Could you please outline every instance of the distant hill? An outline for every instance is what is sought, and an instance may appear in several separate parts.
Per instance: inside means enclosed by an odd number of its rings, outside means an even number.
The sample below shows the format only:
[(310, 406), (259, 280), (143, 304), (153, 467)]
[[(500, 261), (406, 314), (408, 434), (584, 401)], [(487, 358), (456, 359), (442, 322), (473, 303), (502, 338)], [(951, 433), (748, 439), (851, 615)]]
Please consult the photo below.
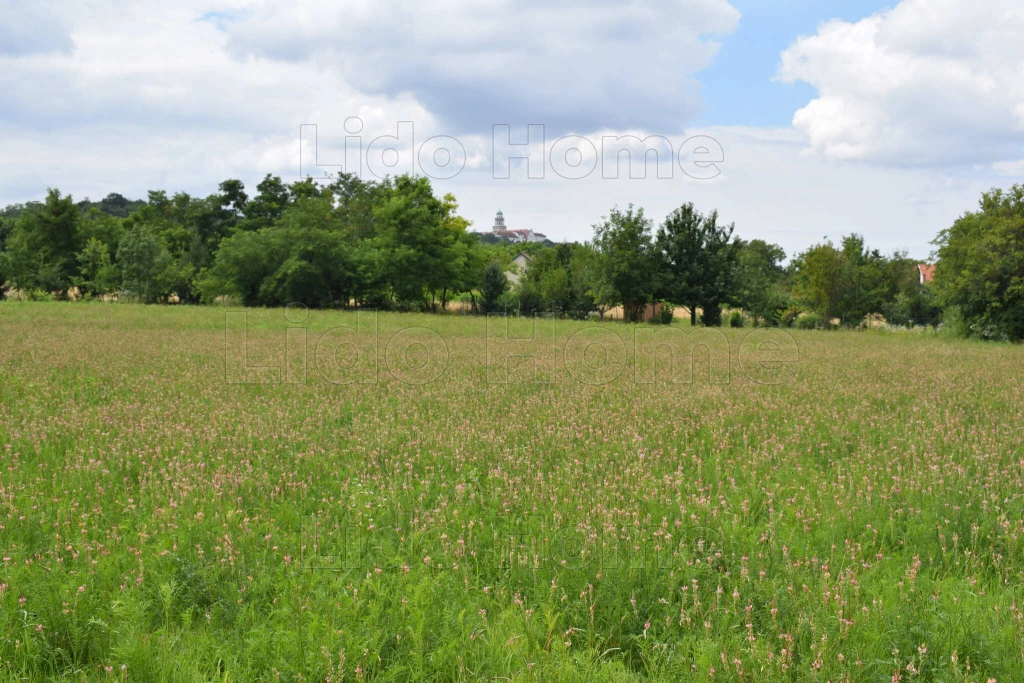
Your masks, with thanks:
[[(493, 245), (498, 244), (524, 244), (517, 240), (508, 238), (492, 232), (483, 232), (481, 233), (473, 233), (479, 235), (480, 239), (483, 244)], [(549, 239), (544, 239), (543, 241), (533, 243), (544, 245), (542, 246), (553, 248), (557, 244)]]
[(97, 208), (102, 212), (120, 218), (126, 218), (132, 213), (146, 204), (145, 200), (130, 200), (117, 193), (110, 193), (103, 199), (98, 202), (93, 202), (88, 199), (82, 200), (76, 204), (85, 212), (92, 208)]
[[(87, 198), (75, 204), (85, 213), (94, 208), (113, 217), (126, 218), (132, 213), (146, 204), (145, 200), (130, 200), (117, 193), (110, 193), (103, 199), (99, 201), (91, 201)], [(32, 202), (11, 204), (0, 209), (0, 218), (15, 219), (27, 210), (42, 203), (33, 201)]]

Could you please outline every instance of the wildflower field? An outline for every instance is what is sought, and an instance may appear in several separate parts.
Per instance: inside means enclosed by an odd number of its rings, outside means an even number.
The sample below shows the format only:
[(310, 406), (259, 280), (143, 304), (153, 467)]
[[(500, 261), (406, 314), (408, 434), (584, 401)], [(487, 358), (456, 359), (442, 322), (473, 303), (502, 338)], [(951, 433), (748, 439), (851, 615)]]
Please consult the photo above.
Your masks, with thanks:
[(6, 680), (245, 681), (341, 680), (1024, 681), (1024, 348), (919, 334), (779, 331), (772, 342), (786, 361), (754, 362), (743, 345), (767, 340), (751, 329), (726, 330), (726, 357), (698, 347), (692, 374), (662, 363), (644, 369), (631, 349), (653, 327), (552, 321), (513, 322), (509, 336), (533, 335), (534, 343), (492, 337), (497, 321), (473, 317), (290, 311), (132, 305), (0, 302), (0, 677)]

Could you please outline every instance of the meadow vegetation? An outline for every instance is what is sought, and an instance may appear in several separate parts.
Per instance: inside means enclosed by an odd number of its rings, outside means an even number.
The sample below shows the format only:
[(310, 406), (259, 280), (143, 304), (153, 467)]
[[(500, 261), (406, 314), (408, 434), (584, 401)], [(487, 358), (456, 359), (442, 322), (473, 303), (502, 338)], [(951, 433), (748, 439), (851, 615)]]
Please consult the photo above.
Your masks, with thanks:
[[(489, 373), (486, 317), (383, 313), (377, 318), (378, 364), (370, 381), (334, 385), (319, 369), (315, 345), (327, 329), (357, 324), (354, 311), (312, 311), (287, 321), (283, 308), (247, 311), (246, 365), (306, 368), (272, 384), (230, 382), (231, 344), (224, 308), (7, 301), (0, 307), (0, 676), (13, 680), (418, 680), (1013, 681), (1024, 667), (1024, 400), (1024, 347), (912, 333), (784, 330), (800, 353), (785, 382), (754, 381), (739, 354), (749, 329), (722, 328), (731, 350), (726, 383), (699, 350), (692, 383), (676, 383), (664, 364), (650, 383), (637, 382), (628, 353), (621, 372), (600, 375), (604, 354), (565, 350), (566, 340), (617, 335), (627, 349), (638, 326), (544, 319), (536, 333), (558, 341), (536, 380), (528, 365), (510, 367), (504, 384)], [(602, 378), (594, 383), (577, 379), (587, 367)]]

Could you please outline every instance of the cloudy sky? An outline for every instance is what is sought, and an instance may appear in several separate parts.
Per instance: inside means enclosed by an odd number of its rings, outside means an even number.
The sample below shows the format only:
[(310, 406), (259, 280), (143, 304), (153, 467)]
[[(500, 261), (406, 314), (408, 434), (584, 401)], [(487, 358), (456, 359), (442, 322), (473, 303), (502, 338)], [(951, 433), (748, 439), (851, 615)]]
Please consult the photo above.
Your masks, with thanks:
[[(565, 0), (350, 0), (336, 4), (303, 0), (134, 0), (0, 0), (0, 204), (39, 199), (49, 186), (95, 200), (113, 191), (135, 198), (154, 188), (209, 194), (224, 178), (237, 177), (252, 185), (269, 172), (294, 181), (301, 172), (318, 174), (359, 164), (363, 176), (411, 169), (432, 175), (439, 190), (454, 192), (477, 229), (488, 229), (499, 206), (511, 228), (533, 228), (556, 240), (588, 238), (592, 225), (612, 206), (635, 202), (657, 221), (686, 200), (736, 223), (738, 235), (776, 241), (790, 252), (855, 230), (883, 250), (903, 248), (924, 259), (935, 234), (976, 203), (982, 190), (1024, 181), (1024, 7), (1016, 0), (655, 0), (572, 2)], [(603, 137), (648, 138), (662, 153), (635, 168), (615, 164)], [(688, 173), (703, 148), (713, 156), (723, 154), (713, 173)], [(527, 140), (528, 124), (543, 125), (543, 143), (533, 128), (527, 160), (507, 162)], [(504, 140), (494, 141), (495, 126), (510, 126)]]

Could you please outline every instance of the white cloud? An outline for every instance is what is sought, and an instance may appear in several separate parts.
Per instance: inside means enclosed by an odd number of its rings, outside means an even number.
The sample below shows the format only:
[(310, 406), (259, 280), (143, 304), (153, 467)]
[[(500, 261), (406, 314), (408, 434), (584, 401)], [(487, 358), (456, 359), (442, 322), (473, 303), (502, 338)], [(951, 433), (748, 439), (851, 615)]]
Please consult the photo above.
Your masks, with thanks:
[(429, 3), (404, 0), (362, 0), (358, 2), (328, 3), (306, 0), (284, 3), (265, 0), (237, 16), (228, 28), (229, 44), (236, 53), (298, 61), (314, 58), (320, 64), (329, 64), (362, 91), (390, 95), (408, 91), (457, 132), (489, 130), (492, 124), (519, 122), (543, 123), (556, 130), (644, 126), (677, 131), (700, 109), (699, 85), (692, 76), (711, 62), (719, 46), (708, 37), (732, 32), (740, 14), (724, 0), (640, 0), (626, 4), (613, 0), (581, 3), (570, 0), (447, 0)]
[[(566, 4), (489, 4), (460, 0), (432, 3), (430, 12), (415, 5), (348, 3), (345, 10), (300, 4), (293, 12), (231, 0), (70, 2), (36, 4), (61, 19), (60, 39), (0, 53), (0, 204), (41, 198), (48, 186), (95, 199), (113, 191), (135, 198), (154, 188), (208, 195), (224, 178), (238, 177), (251, 187), (267, 173), (297, 179), (300, 124), (317, 123), (324, 163), (338, 163), (346, 116), (362, 118), (364, 144), (380, 134), (394, 134), (399, 121), (415, 121), (416, 145), (437, 134), (457, 136), (467, 151), (466, 170), (455, 179), (435, 182), (439, 191), (455, 191), (466, 215), (486, 230), (500, 205), (514, 227), (529, 227), (559, 239), (587, 239), (591, 226), (613, 205), (635, 202), (658, 221), (673, 207), (692, 199), (703, 211), (718, 207), (744, 237), (763, 237), (792, 251), (824, 237), (860, 231), (879, 248), (907, 247), (923, 258), (935, 233), (976, 202), (980, 192), (1021, 168), (1019, 156), (988, 159), (1004, 162), (995, 169), (967, 167), (955, 177), (927, 168), (884, 168), (836, 162), (834, 156), (875, 161), (907, 141), (893, 132), (901, 100), (922, 96), (898, 69), (879, 69), (891, 83), (876, 104), (866, 106), (880, 85), (868, 77), (837, 78), (833, 33), (850, 32), (846, 69), (872, 73), (859, 59), (885, 62), (893, 48), (860, 54), (887, 32), (897, 31), (916, 59), (974, 60), (990, 48), (967, 41), (930, 44), (931, 28), (901, 29), (888, 14), (856, 24), (829, 24), (818, 36), (795, 45), (784, 68), (820, 83), (829, 117), (802, 113), (808, 122), (799, 129), (719, 128), (674, 135), (698, 97), (691, 75), (714, 54), (715, 45), (702, 36), (731, 30), (737, 13), (720, 0), (649, 0), (624, 7), (603, 2), (582, 10)], [(510, 123), (519, 142), (529, 122), (547, 123), (548, 145), (564, 132), (582, 133), (599, 146), (602, 135), (669, 135), (675, 152), (684, 137), (702, 132), (719, 139), (726, 153), (721, 176), (710, 182), (686, 179), (677, 167), (671, 179), (660, 179), (652, 168), (644, 179), (605, 180), (598, 171), (579, 181), (564, 180), (550, 168), (544, 180), (492, 178), (492, 140), (450, 114), (461, 106), (490, 123)], [(986, 116), (1020, 119), (1024, 104), (1010, 96), (1015, 85), (992, 69), (991, 105), (978, 116), (947, 108), (995, 146), (1006, 142), (1006, 125), (986, 125)], [(907, 140), (930, 140), (937, 129), (934, 100), (923, 99), (926, 108), (910, 109), (925, 126)], [(0, 25), (38, 16), (0, 0)], [(822, 154), (804, 154), (808, 137)], [(646, 113), (643, 123), (629, 125), (631, 114)], [(879, 148), (871, 146), (878, 131), (887, 136)], [(601, 44), (612, 45), (607, 55), (596, 52)], [(626, 79), (625, 91), (612, 87)]]
[(624, 169), (618, 180), (608, 180), (597, 170), (581, 180), (563, 180), (549, 165), (544, 180), (527, 180), (525, 169), (515, 169), (510, 180), (494, 180), (489, 172), (465, 173), (450, 181), (435, 183), (443, 191), (454, 191), (466, 216), (475, 221), (476, 229), (489, 230), (495, 210), (501, 206), (510, 227), (534, 229), (556, 239), (584, 240), (591, 238), (591, 228), (612, 206), (633, 203), (646, 209), (647, 215), (659, 223), (672, 209), (690, 200), (703, 212), (717, 208), (725, 222), (735, 222), (737, 234), (746, 239), (759, 238), (782, 245), (790, 256), (827, 237), (833, 240), (854, 232), (864, 234), (870, 246), (887, 252), (906, 248), (914, 258), (927, 259), (932, 248), (930, 244), (940, 230), (949, 226), (964, 211), (974, 208), (981, 193), (1001, 179), (990, 171), (969, 170), (955, 176), (933, 169), (872, 166), (868, 164), (836, 162), (821, 155), (805, 155), (805, 137), (789, 128), (708, 127), (669, 138), (676, 150), (687, 136), (707, 135), (720, 142), (727, 159), (719, 166), (723, 174), (711, 181), (693, 180), (676, 169), (671, 179), (658, 179), (652, 166), (643, 180), (630, 179)]
[(57, 52), (70, 52), (73, 46), (64, 18), (52, 3), (45, 0), (0, 0), (0, 56), (16, 56)]
[(814, 36), (800, 38), (783, 53), (778, 78), (786, 82), (805, 81), (818, 89), (819, 97), (794, 114), (793, 125), (806, 135), (813, 150), (832, 158), (861, 160), (896, 165), (991, 163), (1017, 160), (1024, 157), (1024, 8), (1017, 0), (987, 0), (978, 3), (959, 0), (904, 0), (894, 8), (856, 22), (832, 21), (822, 25)]

